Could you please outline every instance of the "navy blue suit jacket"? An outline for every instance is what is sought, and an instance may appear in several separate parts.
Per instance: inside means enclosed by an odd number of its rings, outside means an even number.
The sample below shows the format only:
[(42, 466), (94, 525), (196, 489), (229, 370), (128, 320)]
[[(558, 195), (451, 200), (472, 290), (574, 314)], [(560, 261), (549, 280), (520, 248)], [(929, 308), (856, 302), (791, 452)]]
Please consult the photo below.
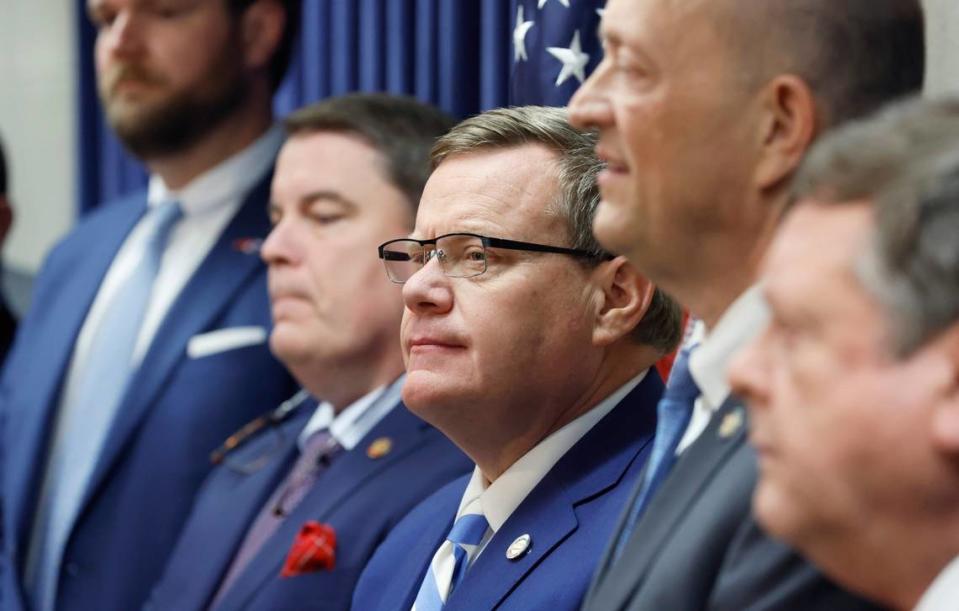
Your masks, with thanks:
[[(495, 534), (446, 603), (443, 611), (510, 609), (525, 611), (536, 609), (556, 611), (577, 609), (589, 585), (590, 577), (635, 480), (647, 459), (656, 425), (656, 405), (664, 387), (655, 370), (650, 370), (645, 379), (558, 461)], [(429, 563), (450, 530), (469, 476), (447, 485), (417, 507), (395, 530), (375, 554), (357, 585), (352, 608), (356, 611), (408, 611), (412, 606)], [(526, 533), (531, 537), (530, 551), (516, 560), (507, 559), (506, 550), (516, 538)]]
[[(166, 561), (200, 484), (210, 468), (209, 454), (222, 440), (268, 405), (275, 405), (293, 393), (297, 386), (263, 343), (191, 359), (186, 353), (187, 342), (196, 334), (232, 327), (271, 325), (264, 265), (255, 254), (245, 254), (235, 247), (236, 239), (265, 236), (270, 229), (266, 212), (270, 175), (256, 186), (168, 311), (123, 398), (66, 546), (58, 587), (57, 608), (65, 610), (130, 611), (143, 603)], [(0, 381), (0, 502), (2, 506), (2, 608), (17, 609), (24, 603), (22, 577), (51, 436), (65, 376), (80, 329), (109, 266), (122, 243), (145, 211), (145, 193), (138, 193), (89, 215), (52, 251), (36, 281), (32, 307), (21, 326)]]
[[(400, 402), (353, 449), (337, 458), (241, 573), (217, 605), (216, 610), (262, 609), (299, 611), (348, 609), (356, 580), (374, 550), (411, 507), (443, 485), (470, 470), (472, 464), (448, 439), (411, 413)], [(157, 610), (193, 611), (207, 608), (258, 512), (288, 472), (298, 453), (296, 439), (313, 410), (301, 408), (297, 417), (281, 426), (283, 444), (262, 468), (249, 475), (227, 464), (215, 470), (203, 487), (177, 547), (148, 607)], [(282, 579), (279, 574), (298, 530), (310, 519), (332, 526), (336, 533), (335, 568)], [(230, 465), (242, 465), (257, 459), (278, 437), (268, 430), (234, 452)], [(366, 453), (372, 442), (385, 438), (391, 441), (391, 450), (383, 456), (371, 457)]]

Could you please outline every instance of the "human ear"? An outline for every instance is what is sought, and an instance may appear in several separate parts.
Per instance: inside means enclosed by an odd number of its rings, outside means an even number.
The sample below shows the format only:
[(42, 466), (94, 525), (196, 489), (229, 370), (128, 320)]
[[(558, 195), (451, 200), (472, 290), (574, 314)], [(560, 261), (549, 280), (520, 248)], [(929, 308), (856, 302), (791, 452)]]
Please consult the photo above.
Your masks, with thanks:
[(286, 28), (287, 15), (281, 3), (276, 0), (257, 0), (245, 9), (241, 17), (241, 33), (244, 56), (247, 67), (254, 69), (268, 70), (273, 57), (277, 51)]
[(932, 435), (935, 446), (943, 453), (948, 455), (955, 460), (959, 460), (959, 323), (956, 323), (934, 340), (934, 344), (930, 349), (936, 351), (936, 361), (945, 368), (937, 394), (932, 421)]
[(656, 287), (641, 274), (622, 256), (618, 256), (611, 260), (601, 263), (594, 272), (594, 280), (601, 295), (595, 316), (593, 334), (593, 343), (600, 346), (610, 345), (632, 332), (642, 319), (650, 305)]
[(769, 81), (760, 94), (760, 110), (762, 116), (756, 136), (759, 141), (760, 160), (756, 167), (754, 179), (758, 187), (763, 190), (775, 188), (791, 177), (798, 167), (811, 144), (816, 132), (816, 108), (814, 96), (807, 83), (795, 75), (780, 75)]

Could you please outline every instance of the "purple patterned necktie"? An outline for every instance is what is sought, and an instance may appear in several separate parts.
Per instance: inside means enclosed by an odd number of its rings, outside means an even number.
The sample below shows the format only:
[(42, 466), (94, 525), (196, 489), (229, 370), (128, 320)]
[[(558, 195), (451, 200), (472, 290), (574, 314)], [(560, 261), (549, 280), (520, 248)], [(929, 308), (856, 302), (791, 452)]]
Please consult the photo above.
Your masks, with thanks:
[(307, 439), (299, 457), (293, 467), (261, 509), (243, 541), (215, 597), (211, 609), (216, 606), (242, 571), (256, 555), (265, 543), (276, 531), (285, 519), (300, 503), (316, 482), (319, 477), (343, 449), (333, 437), (328, 429), (321, 429), (311, 434)]

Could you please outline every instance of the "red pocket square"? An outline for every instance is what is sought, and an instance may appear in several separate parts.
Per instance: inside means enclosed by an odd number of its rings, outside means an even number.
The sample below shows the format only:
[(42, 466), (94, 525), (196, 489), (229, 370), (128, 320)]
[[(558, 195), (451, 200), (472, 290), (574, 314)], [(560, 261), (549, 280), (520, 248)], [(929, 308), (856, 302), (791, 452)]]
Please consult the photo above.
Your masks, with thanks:
[(301, 528), (290, 550), (281, 573), (281, 577), (292, 577), (322, 570), (332, 570), (335, 564), (336, 532), (331, 526), (314, 521), (308, 521)]

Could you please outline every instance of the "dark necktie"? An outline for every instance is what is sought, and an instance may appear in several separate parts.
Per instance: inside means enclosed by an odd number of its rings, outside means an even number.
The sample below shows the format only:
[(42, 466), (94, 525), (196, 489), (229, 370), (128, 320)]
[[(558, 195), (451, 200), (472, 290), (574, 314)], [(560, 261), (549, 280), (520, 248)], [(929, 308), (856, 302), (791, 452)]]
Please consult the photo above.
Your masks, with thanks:
[(341, 453), (342, 449), (328, 429), (321, 429), (311, 434), (293, 467), (261, 509), (248, 532), (219, 588), (212, 607), (216, 605), (242, 571), (256, 555), (269, 538), (273, 535), (285, 519), (300, 503), (332, 461)]
[(630, 509), (613, 553), (613, 561), (619, 558), (643, 512), (675, 462), (677, 447), (690, 421), (694, 403), (700, 392), (689, 370), (689, 358), (696, 345), (682, 349), (674, 364), (664, 393), (657, 406), (657, 427), (653, 446), (644, 475), (641, 489)]

